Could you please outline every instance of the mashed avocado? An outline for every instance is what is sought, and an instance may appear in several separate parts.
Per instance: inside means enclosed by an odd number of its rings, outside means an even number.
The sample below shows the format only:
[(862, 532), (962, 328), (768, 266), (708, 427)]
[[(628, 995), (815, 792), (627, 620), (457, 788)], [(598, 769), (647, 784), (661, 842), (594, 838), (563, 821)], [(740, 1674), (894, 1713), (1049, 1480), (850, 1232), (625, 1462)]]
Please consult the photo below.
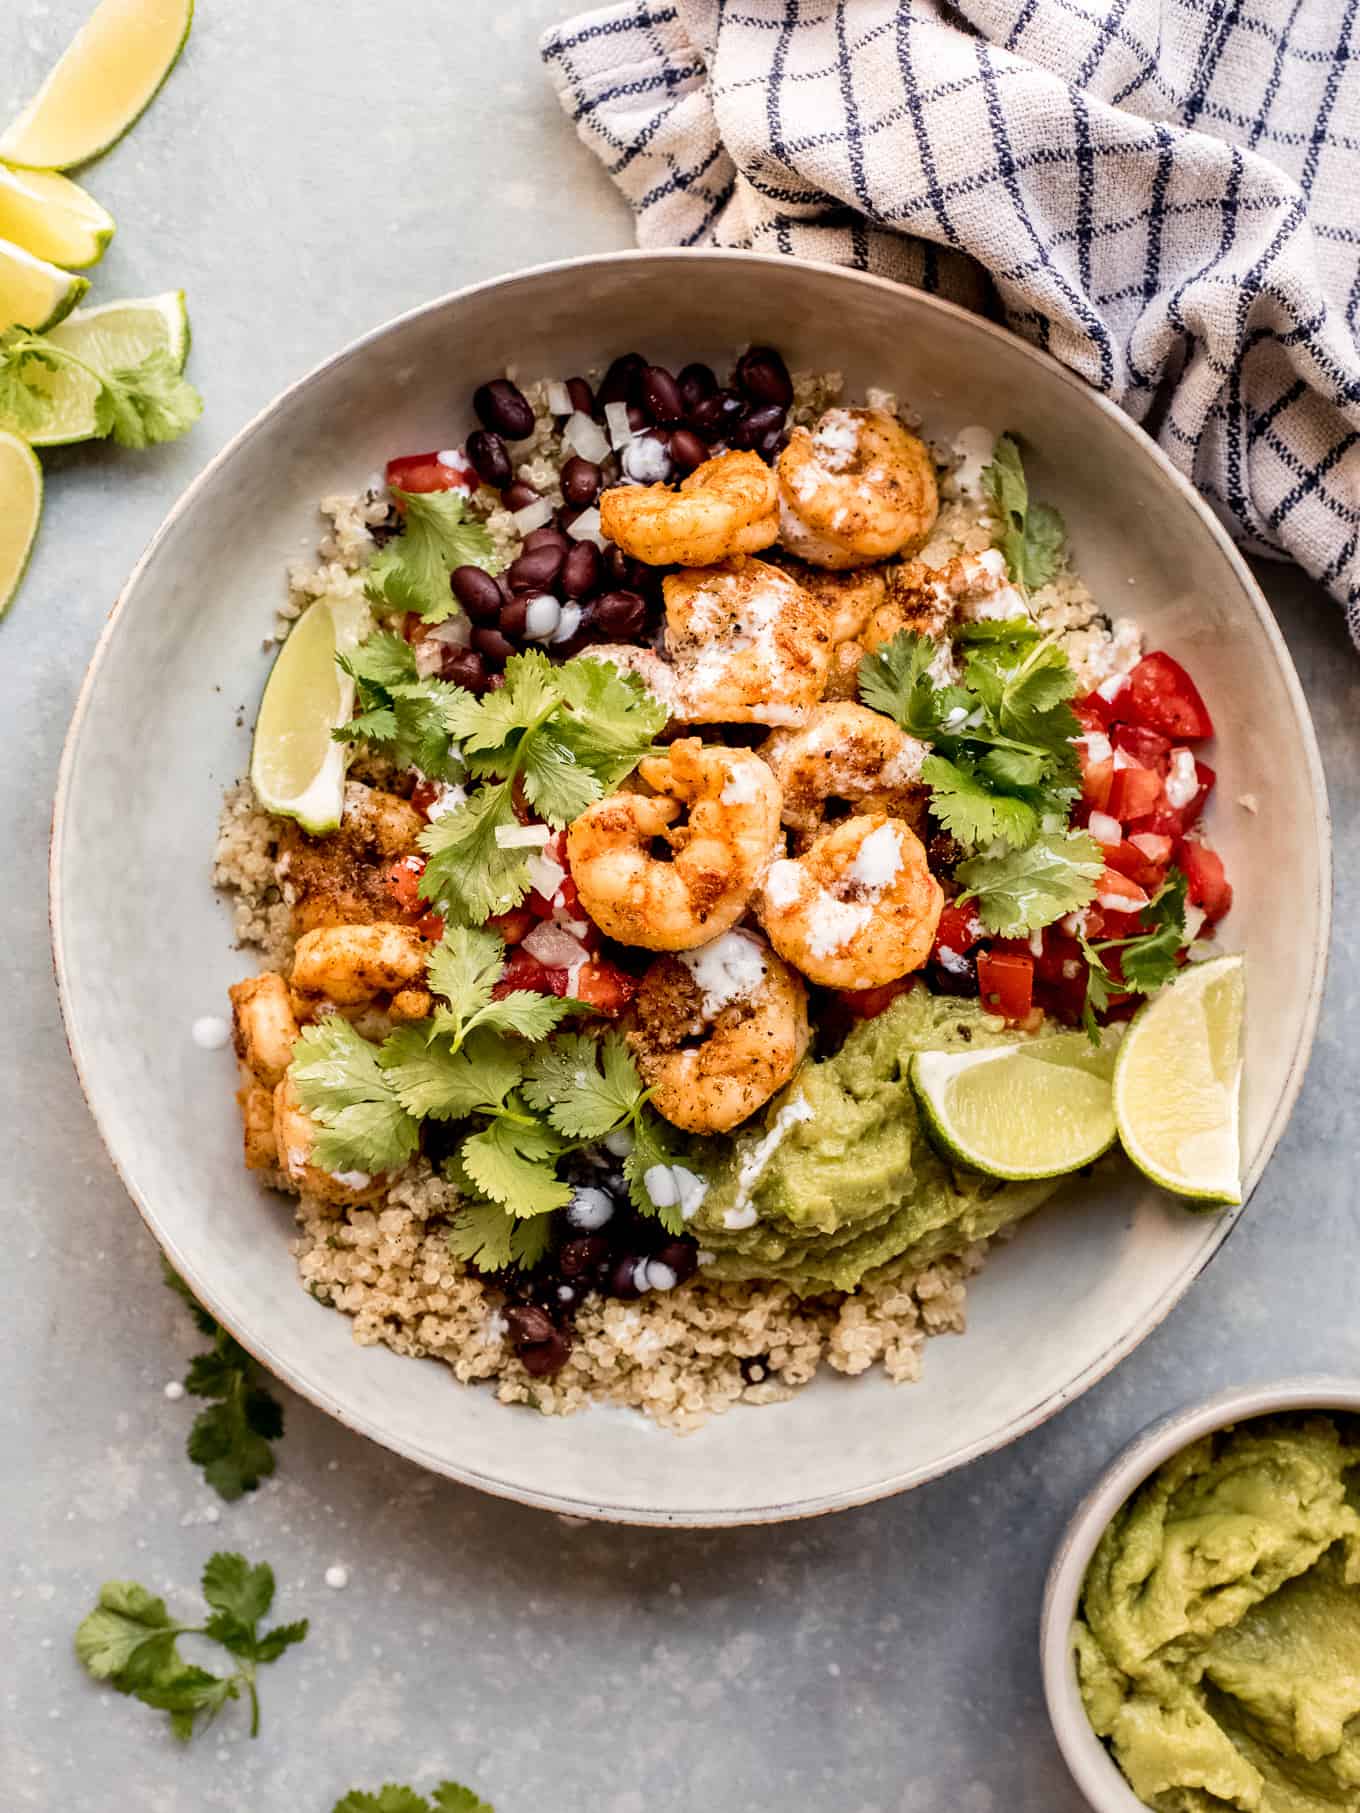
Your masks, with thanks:
[(710, 1183), (691, 1230), (715, 1257), (705, 1275), (731, 1279), (775, 1278), (804, 1295), (853, 1289), (869, 1274), (890, 1263), (925, 1264), (947, 1253), (956, 1253), (1034, 1210), (1056, 1187), (1055, 1181), (1009, 1186), (955, 1169), (937, 1154), (924, 1133), (906, 1073), (913, 1051), (1002, 1044), (1015, 1038), (975, 1002), (934, 997), (922, 986), (902, 996), (882, 1015), (857, 1025), (835, 1056), (806, 1063), (757, 1124), (732, 1140), (703, 1142), (694, 1161)]
[(1319, 1813), (1326, 1809), (1360, 1809), (1360, 1517), (1351, 1502), (1360, 1463), (1360, 1432), (1353, 1418), (1319, 1416), (1259, 1420), (1200, 1440), (1160, 1468), (1121, 1509), (1103, 1536), (1087, 1574), (1075, 1637), (1078, 1673), (1087, 1713), (1141, 1800), (1164, 1813)]

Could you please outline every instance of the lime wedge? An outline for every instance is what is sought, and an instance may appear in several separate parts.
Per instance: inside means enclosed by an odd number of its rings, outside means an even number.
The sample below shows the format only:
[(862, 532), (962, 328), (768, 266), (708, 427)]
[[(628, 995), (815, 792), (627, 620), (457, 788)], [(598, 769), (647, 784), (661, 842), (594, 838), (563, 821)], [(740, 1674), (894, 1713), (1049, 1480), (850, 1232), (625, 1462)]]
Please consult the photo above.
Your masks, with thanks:
[(173, 67), (188, 36), (193, 12), (193, 0), (101, 0), (56, 64), (34, 98), (0, 138), (0, 160), (15, 166), (62, 171), (96, 157), (120, 139), (145, 109)]
[(1238, 953), (1187, 967), (1134, 1017), (1122, 1045), (1114, 1072), (1114, 1104), (1120, 1138), (1131, 1161), (1157, 1184), (1171, 1192), (1207, 1204), (1235, 1204), (1241, 1202), (1239, 1110), (1245, 983), (1244, 959)]
[(921, 1051), (912, 1058), (910, 1079), (932, 1137), (956, 1162), (989, 1176), (1016, 1182), (1064, 1175), (1092, 1162), (1114, 1143), (1116, 1132), (1110, 1082), (1118, 1046), (1118, 1032), (1108, 1031), (1096, 1049), (1084, 1033), (1063, 1033), (1011, 1045), (976, 1051)]
[(0, 235), (38, 257), (65, 268), (90, 266), (98, 262), (113, 236), (116, 225), (111, 216), (79, 186), (53, 171), (10, 169), (0, 163)]
[(7, 241), (0, 239), (0, 332), (17, 324), (36, 332), (42, 332), (64, 319), (89, 287), (88, 281), (43, 260)]
[(345, 774), (349, 753), (347, 746), (332, 739), (331, 732), (350, 717), (355, 682), (336, 665), (335, 655), (355, 647), (369, 616), (365, 602), (320, 599), (304, 613), (284, 643), (267, 681), (255, 729), (250, 772), (255, 793), (266, 811), (296, 819), (307, 831), (318, 834), (337, 828), (341, 819)]
[(0, 431), (0, 617), (4, 614), (17, 591), (24, 574), (36, 535), (42, 510), (43, 482), (40, 464), (26, 443), (16, 435)]
[[(180, 370), (184, 366), (191, 337), (183, 292), (175, 291), (148, 298), (109, 302), (93, 308), (78, 309), (49, 333), (48, 339), (103, 372), (135, 367), (153, 351), (164, 349)], [(25, 437), (34, 446), (45, 447), (87, 440), (96, 436), (96, 408), (100, 387), (94, 376), (74, 368), (51, 370), (32, 364), (25, 371), (26, 384), (49, 401), (41, 426), (24, 428)], [(20, 428), (0, 412), (0, 427)]]

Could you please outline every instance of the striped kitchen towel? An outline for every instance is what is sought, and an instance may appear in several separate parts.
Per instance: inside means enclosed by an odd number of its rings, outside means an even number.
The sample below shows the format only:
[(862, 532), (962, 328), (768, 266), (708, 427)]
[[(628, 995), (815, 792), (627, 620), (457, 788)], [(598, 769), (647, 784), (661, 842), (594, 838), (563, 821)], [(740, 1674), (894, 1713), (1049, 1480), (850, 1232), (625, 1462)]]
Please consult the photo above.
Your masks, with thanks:
[(565, 108), (635, 210), (640, 244), (748, 246), (854, 265), (993, 311), (1142, 420), (1249, 551), (1292, 556), (1344, 603), (1353, 638), (1360, 629), (1360, 0), (673, 0), (623, 0), (546, 33), (542, 51)]

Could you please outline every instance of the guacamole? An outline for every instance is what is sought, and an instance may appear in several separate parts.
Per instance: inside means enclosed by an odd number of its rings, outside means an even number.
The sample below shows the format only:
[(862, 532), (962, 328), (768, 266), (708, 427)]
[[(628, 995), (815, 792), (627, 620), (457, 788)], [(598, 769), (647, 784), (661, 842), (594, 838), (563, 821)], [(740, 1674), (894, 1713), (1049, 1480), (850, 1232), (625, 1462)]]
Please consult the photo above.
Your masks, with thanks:
[(1326, 1809), (1360, 1809), (1360, 1516), (1352, 1502), (1360, 1459), (1360, 1426), (1354, 1418), (1314, 1415), (1258, 1420), (1206, 1437), (1164, 1464), (1125, 1504), (1104, 1534), (1087, 1573), (1075, 1638), (1079, 1682), (1089, 1717), (1140, 1799), (1162, 1813), (1320, 1813)]
[(857, 1024), (835, 1056), (807, 1062), (754, 1126), (731, 1140), (700, 1142), (694, 1162), (710, 1182), (690, 1228), (714, 1257), (705, 1275), (731, 1279), (778, 1279), (804, 1295), (853, 1290), (869, 1275), (890, 1264), (922, 1264), (965, 1248), (1034, 1210), (1056, 1187), (1056, 1181), (1011, 1186), (957, 1170), (928, 1143), (906, 1073), (913, 1051), (998, 1045), (1015, 1039), (976, 1002), (936, 997), (920, 986), (903, 995), (878, 1017)]

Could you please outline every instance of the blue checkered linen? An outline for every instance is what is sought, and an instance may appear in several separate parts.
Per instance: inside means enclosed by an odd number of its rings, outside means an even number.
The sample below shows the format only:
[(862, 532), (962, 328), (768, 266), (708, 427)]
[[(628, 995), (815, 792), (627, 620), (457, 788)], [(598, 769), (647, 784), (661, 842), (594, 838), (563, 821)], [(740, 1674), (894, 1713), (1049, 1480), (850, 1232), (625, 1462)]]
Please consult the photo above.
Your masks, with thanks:
[(844, 263), (992, 310), (1142, 420), (1249, 551), (1292, 556), (1344, 603), (1353, 638), (1360, 632), (1360, 0), (723, 0), (623, 0), (546, 33), (542, 52), (565, 109), (635, 210), (640, 244), (745, 246)]

